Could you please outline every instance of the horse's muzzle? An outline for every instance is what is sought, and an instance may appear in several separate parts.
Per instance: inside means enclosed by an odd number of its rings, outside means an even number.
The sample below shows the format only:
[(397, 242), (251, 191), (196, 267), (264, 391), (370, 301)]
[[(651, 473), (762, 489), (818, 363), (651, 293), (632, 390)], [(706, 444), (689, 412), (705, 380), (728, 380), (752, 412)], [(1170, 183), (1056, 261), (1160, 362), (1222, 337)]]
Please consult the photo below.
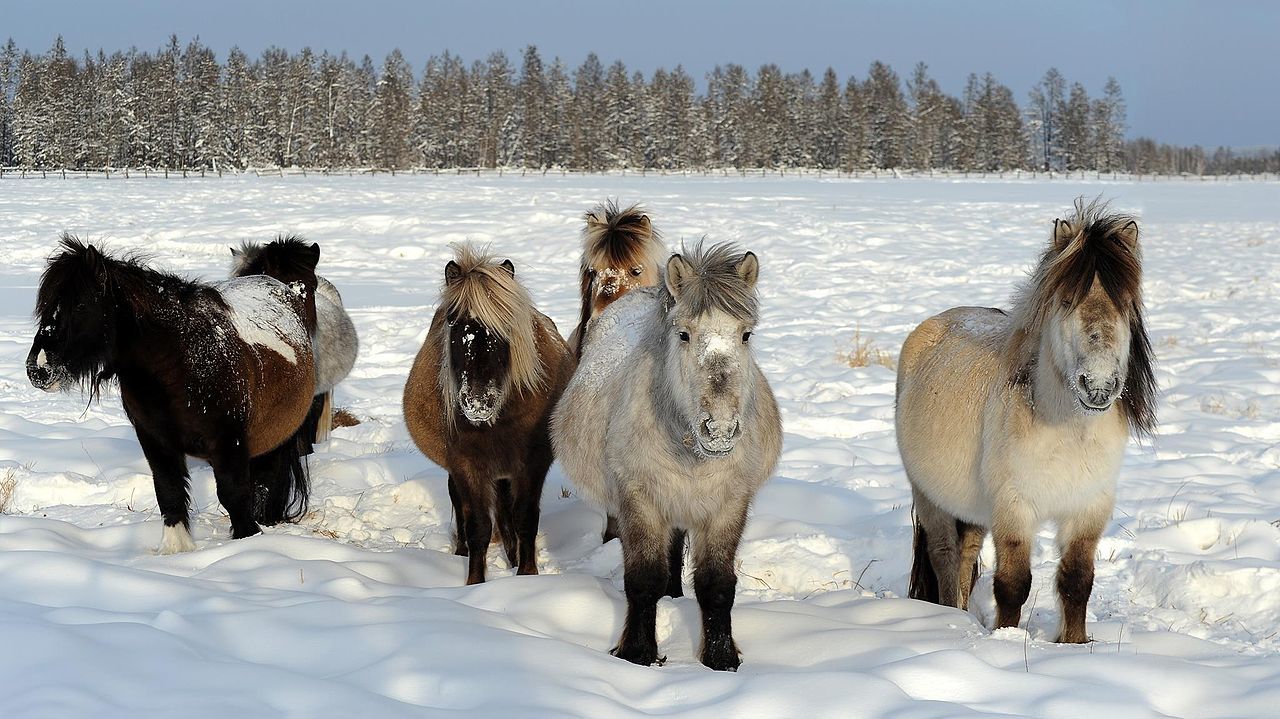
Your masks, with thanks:
[(1116, 400), (1120, 393), (1120, 382), (1118, 377), (1112, 376), (1101, 382), (1084, 374), (1080, 374), (1076, 379), (1075, 391), (1079, 402), (1083, 410), (1092, 413), (1100, 413), (1109, 410)]
[(58, 371), (56, 366), (48, 361), (48, 356), (45, 350), (32, 350), (27, 359), (26, 368), (28, 379), (35, 388), (50, 392), (58, 390), (61, 383), (62, 373)]
[(718, 421), (705, 415), (697, 429), (697, 442), (698, 448), (703, 454), (715, 457), (724, 456), (730, 453), (736, 444), (737, 439), (741, 436), (741, 425), (737, 417)]

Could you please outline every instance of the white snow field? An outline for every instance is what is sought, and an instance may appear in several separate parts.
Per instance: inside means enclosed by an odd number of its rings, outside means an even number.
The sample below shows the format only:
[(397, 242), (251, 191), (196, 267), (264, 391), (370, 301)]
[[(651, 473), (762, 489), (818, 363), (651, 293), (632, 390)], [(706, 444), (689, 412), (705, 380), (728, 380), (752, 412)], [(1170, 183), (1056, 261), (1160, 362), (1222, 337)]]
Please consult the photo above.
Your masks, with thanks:
[[(0, 477), (11, 490), (0, 527), (0, 717), (92, 717), (707, 716), (713, 717), (1278, 716), (1280, 701), (1280, 184), (1259, 182), (1050, 182), (583, 176), (0, 180)], [(415, 451), (401, 419), (401, 390), (431, 315), (451, 242), (477, 239), (512, 258), (539, 307), (568, 335), (574, 318), (581, 214), (606, 196), (645, 203), (670, 245), (700, 237), (738, 242), (760, 255), (763, 320), (752, 344), (781, 404), (786, 434), (780, 468), (758, 497), (742, 543), (735, 631), (745, 661), (738, 673), (714, 673), (697, 663), (698, 609), (693, 597), (661, 601), (657, 619), (663, 667), (637, 667), (609, 656), (624, 610), (620, 546), (598, 541), (603, 520), (553, 466), (543, 498), (538, 577), (515, 577), (492, 547), (488, 584), (464, 588), (465, 561), (448, 553), (452, 522), (443, 471)], [(1143, 219), (1149, 325), (1159, 362), (1161, 429), (1153, 442), (1131, 445), (1119, 483), (1117, 507), (1099, 550), (1087, 646), (1056, 646), (1055, 547), (1047, 527), (1033, 552), (1035, 582), (1021, 628), (992, 632), (991, 548), (969, 613), (904, 599), (910, 556), (910, 493), (892, 437), (894, 370), (879, 364), (852, 368), (842, 359), (856, 336), (892, 357), (913, 325), (950, 305), (1003, 305), (1074, 198), (1100, 194)], [(157, 266), (212, 280), (225, 276), (232, 244), (293, 231), (322, 244), (321, 272), (340, 287), (362, 338), (360, 359), (335, 399), (364, 422), (341, 430), (312, 459), (314, 510), (299, 523), (233, 542), (206, 464), (192, 460), (195, 553), (156, 556), (162, 530), (148, 470), (115, 391), (93, 405), (78, 393), (46, 395), (28, 384), (23, 365), (34, 328), (30, 315), (42, 264), (64, 229), (117, 250), (146, 249)]]

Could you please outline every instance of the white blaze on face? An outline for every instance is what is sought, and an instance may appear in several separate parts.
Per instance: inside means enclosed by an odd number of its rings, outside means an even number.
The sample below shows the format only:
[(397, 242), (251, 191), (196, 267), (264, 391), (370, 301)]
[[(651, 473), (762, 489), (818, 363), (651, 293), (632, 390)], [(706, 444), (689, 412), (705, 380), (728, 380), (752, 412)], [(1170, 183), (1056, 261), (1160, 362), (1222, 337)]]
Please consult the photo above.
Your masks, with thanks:
[(47, 356), (45, 350), (41, 349), (37, 354), (36, 363), (37, 368), (44, 368), (48, 365)]
[(193, 551), (197, 548), (186, 526), (180, 523), (172, 526), (166, 525), (163, 530), (162, 541), (156, 552), (160, 555), (168, 555)]

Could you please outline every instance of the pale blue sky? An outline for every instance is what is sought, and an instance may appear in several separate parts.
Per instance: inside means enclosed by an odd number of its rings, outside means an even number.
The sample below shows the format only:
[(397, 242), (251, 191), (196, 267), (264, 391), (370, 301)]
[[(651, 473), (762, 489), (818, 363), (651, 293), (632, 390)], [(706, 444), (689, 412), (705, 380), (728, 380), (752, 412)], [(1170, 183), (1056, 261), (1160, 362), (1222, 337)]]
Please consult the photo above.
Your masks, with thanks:
[(1164, 0), (987, 1), (901, 0), (684, 0), (487, 0), (424, 2), (397, 0), (250, 0), (70, 2), (66, 0), (0, 0), (0, 39), (10, 35), (25, 48), (43, 52), (60, 33), (70, 49), (158, 48), (172, 32), (185, 40), (197, 35), (223, 57), (234, 44), (254, 55), (272, 44), (295, 50), (305, 46), (381, 58), (398, 46), (419, 72), (427, 57), (447, 49), (470, 61), (502, 48), (517, 62), (522, 46), (536, 43), (546, 60), (558, 55), (572, 67), (593, 50), (607, 63), (620, 58), (631, 68), (645, 70), (682, 64), (699, 81), (717, 63), (738, 62), (752, 69), (772, 61), (788, 71), (834, 67), (842, 79), (854, 74), (861, 78), (872, 60), (888, 61), (904, 78), (918, 60), (924, 60), (947, 91), (958, 94), (968, 73), (990, 71), (1014, 89), (1019, 101), (1050, 65), (1097, 95), (1109, 74), (1118, 77), (1128, 103), (1130, 133), (1182, 144), (1280, 145), (1280, 2)]

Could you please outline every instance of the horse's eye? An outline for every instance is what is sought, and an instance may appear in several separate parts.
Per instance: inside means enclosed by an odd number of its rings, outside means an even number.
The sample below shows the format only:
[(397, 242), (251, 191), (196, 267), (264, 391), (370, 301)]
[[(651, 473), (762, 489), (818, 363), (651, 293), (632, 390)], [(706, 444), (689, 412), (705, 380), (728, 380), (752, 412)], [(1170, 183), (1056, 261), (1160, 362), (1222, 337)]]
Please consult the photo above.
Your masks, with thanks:
[(634, 267), (630, 270), (632, 275), (637, 277), (641, 275), (643, 271), (643, 267)]
[(690, 336), (688, 332), (684, 331), (680, 331), (678, 334), (679, 339), (683, 342), (690, 342)]
[(752, 332), (748, 331), (743, 333), (742, 338), (743, 343), (747, 343), (752, 334)]

